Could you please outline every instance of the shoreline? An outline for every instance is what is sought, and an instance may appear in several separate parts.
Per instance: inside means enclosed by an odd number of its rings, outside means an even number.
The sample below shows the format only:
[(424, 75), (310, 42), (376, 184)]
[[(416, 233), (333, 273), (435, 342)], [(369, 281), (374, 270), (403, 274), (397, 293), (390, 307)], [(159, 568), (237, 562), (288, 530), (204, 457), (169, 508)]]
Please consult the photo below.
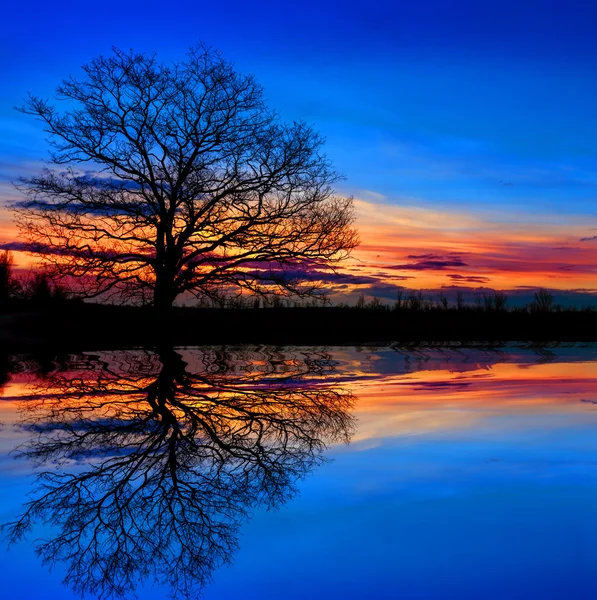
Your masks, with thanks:
[(534, 313), (518, 311), (480, 311), (473, 309), (432, 310), (428, 311), (363, 309), (348, 307), (323, 307), (230, 309), (177, 307), (166, 313), (147, 308), (115, 306), (66, 302), (52, 307), (33, 309), (27, 306), (0, 313), (0, 346), (5, 349), (21, 350), (45, 348), (82, 350), (163, 345), (187, 346), (191, 345), (252, 344), (312, 346), (319, 345), (357, 346), (368, 345), (469, 345), (500, 346), (507, 342), (538, 346), (570, 342), (587, 343), (597, 342), (597, 311), (565, 311)]

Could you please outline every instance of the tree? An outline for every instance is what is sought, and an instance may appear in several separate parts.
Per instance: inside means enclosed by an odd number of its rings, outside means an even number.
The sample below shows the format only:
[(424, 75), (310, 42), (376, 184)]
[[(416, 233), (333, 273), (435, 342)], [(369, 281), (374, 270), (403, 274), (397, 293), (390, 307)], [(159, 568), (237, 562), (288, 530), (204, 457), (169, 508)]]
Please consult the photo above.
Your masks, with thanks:
[[(157, 351), (129, 351), (77, 356), (60, 371), (46, 374), (33, 388), (23, 407), (23, 426), (33, 435), (16, 453), (39, 466), (36, 489), (20, 517), (2, 527), (9, 541), (19, 541), (38, 520), (52, 526), (50, 536), (37, 544), (37, 554), (49, 565), (63, 562), (64, 581), (82, 596), (89, 594), (102, 598), (129, 598), (143, 579), (170, 589), (172, 598), (198, 598), (213, 570), (230, 561), (237, 547), (239, 528), (258, 506), (278, 507), (296, 492), (299, 480), (326, 459), (321, 455), (330, 442), (349, 442), (354, 429), (352, 393), (326, 381), (335, 368), (330, 356), (320, 351), (308, 357), (289, 355), (280, 369), (280, 353), (265, 351), (252, 361), (248, 351), (237, 357), (219, 349), (187, 352), (194, 368), (170, 347)], [(248, 368), (239, 370), (239, 357)]]
[(18, 287), (18, 285), (14, 278), (13, 271), (14, 260), (12, 255), (9, 251), (0, 252), (0, 303), (5, 302), (14, 294)]
[(554, 302), (554, 298), (552, 294), (547, 290), (542, 288), (533, 293), (534, 299), (530, 306), (531, 312), (550, 312), (553, 308)]
[(51, 280), (49, 276), (43, 272), (31, 274), (29, 281), (26, 281), (23, 286), (23, 295), (27, 298), (35, 305), (43, 306), (54, 303), (64, 302), (68, 297), (68, 292), (59, 284)]
[(506, 306), (508, 297), (503, 291), (498, 290), (494, 290), (493, 305), (495, 310), (500, 311), (504, 311)]
[(322, 151), (323, 138), (303, 121), (285, 125), (264, 103), (263, 92), (252, 76), (240, 75), (218, 52), (201, 45), (189, 51), (185, 60), (168, 65), (158, 62), (156, 56), (113, 49), (113, 56), (100, 57), (83, 67), (84, 77), (65, 80), (57, 89), (57, 98), (67, 103), (62, 112), (45, 100), (31, 95), (20, 110), (43, 121), (52, 150), (51, 167), (17, 185), (28, 197), (13, 208), (28, 250), (38, 255), (53, 279), (71, 282), (82, 296), (151, 301), (156, 307), (167, 308), (184, 292), (200, 297), (219, 297), (229, 291), (313, 295), (321, 291), (317, 276), (346, 258), (357, 242), (351, 198), (337, 197), (332, 186), (340, 178)]

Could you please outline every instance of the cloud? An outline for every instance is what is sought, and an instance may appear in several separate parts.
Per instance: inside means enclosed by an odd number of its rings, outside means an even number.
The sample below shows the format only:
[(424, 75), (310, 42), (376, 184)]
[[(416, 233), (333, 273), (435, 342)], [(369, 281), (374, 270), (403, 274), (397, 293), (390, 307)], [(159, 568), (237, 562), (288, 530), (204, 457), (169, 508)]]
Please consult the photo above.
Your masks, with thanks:
[(481, 276), (471, 276), (455, 274), (449, 274), (447, 276), (455, 282), (478, 283), (486, 283), (490, 281), (490, 278), (485, 277)]
[(581, 243), (582, 242), (591, 241), (597, 240), (597, 234), (596, 236), (586, 237), (580, 238)]
[(444, 389), (457, 391), (460, 390), (464, 390), (470, 387), (472, 382), (460, 381), (427, 381), (425, 382), (417, 382), (413, 384), (413, 389), (420, 390), (440, 390)]
[(21, 242), (15, 241), (10, 242), (0, 243), (0, 250), (26, 252), (28, 251), (27, 244)]
[(245, 273), (265, 281), (297, 281), (318, 282), (336, 285), (369, 285), (378, 283), (378, 278), (367, 275), (356, 275), (339, 272), (329, 271), (313, 268), (311, 269), (307, 266), (297, 268), (287, 269), (274, 268), (270, 269), (254, 269)]
[(421, 259), (430, 260), (443, 259), (442, 255), (430, 253), (426, 254), (411, 254), (407, 255), (408, 260), (409, 259), (419, 260)]
[(403, 286), (380, 282), (368, 286), (357, 291), (359, 292), (371, 297), (379, 298), (383, 300), (396, 300), (398, 291), (403, 291), (407, 289)]
[(420, 260), (414, 263), (410, 263), (385, 266), (384, 269), (421, 271), (428, 270), (444, 270), (449, 268), (466, 267), (469, 265), (460, 259), (450, 259), (440, 260), (432, 259), (430, 260)]
[[(0, 250), (30, 253), (37, 255), (58, 256), (78, 256), (89, 257), (89, 250), (85, 247), (78, 247), (67, 248), (48, 245), (40, 243), (32, 244), (28, 244), (21, 242), (14, 241), (10, 242), (0, 243)], [(116, 260), (129, 255), (125, 252), (122, 253), (109, 248), (97, 247), (93, 252), (93, 256), (104, 259)], [(148, 252), (146, 252), (147, 257), (152, 255)]]

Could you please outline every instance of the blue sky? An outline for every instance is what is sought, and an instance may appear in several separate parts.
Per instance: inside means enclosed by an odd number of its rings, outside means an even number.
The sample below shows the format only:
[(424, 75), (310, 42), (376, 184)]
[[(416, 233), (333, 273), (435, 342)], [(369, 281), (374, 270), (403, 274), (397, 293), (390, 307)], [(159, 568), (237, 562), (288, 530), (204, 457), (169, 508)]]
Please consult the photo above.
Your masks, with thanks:
[(597, 120), (594, 116), (594, 100), (597, 90), (597, 4), (586, 2), (507, 1), (495, 2), (424, 0), (420, 2), (241, 2), (209, 3), (201, 2), (13, 3), (5, 9), (4, 31), (0, 43), (0, 64), (4, 82), (1, 103), (2, 163), (12, 163), (16, 157), (39, 158), (46, 154), (36, 125), (11, 109), (29, 91), (48, 96), (62, 76), (76, 74), (80, 65), (114, 45), (157, 52), (166, 59), (177, 57), (200, 39), (217, 47), (242, 70), (255, 73), (264, 86), (271, 104), (286, 118), (313, 121), (328, 139), (328, 153), (347, 178), (346, 191), (370, 190), (396, 200), (410, 198), (430, 204), (478, 206), (493, 210), (496, 205), (534, 212), (596, 213)]

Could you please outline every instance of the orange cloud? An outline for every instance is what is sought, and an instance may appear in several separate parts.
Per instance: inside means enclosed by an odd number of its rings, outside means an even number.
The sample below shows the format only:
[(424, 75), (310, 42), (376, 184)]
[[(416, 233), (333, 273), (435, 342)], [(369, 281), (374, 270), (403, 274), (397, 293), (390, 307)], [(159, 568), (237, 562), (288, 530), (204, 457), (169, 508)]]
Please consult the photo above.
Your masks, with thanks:
[(597, 224), (578, 219), (537, 222), (529, 214), (509, 215), (508, 221), (498, 216), (426, 209), (408, 206), (399, 206), (356, 200), (357, 221), (362, 241), (354, 256), (353, 269), (391, 284), (400, 276), (410, 276), (408, 287), (416, 289), (435, 289), (455, 285), (484, 286), (499, 289), (513, 289), (523, 286), (562, 289), (597, 288), (597, 243), (587, 235)]

